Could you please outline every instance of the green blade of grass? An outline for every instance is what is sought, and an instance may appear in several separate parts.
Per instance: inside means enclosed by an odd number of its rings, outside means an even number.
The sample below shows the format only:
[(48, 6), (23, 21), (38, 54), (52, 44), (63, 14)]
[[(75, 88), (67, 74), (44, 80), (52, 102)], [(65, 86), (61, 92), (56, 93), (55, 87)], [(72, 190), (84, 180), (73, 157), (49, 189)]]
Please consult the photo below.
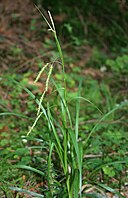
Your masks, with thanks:
[(93, 128), (88, 136), (85, 141), (85, 145), (86, 144), (92, 135), (94, 133), (101, 122), (114, 112), (119, 109), (126, 105), (128, 102), (124, 102), (122, 103), (107, 113), (103, 116)]
[(44, 176), (44, 172), (41, 171), (32, 167), (24, 165), (14, 165), (10, 167), (13, 168), (23, 169), (37, 173), (43, 176)]
[(56, 138), (57, 145), (62, 152), (62, 149), (61, 144), (59, 138), (59, 137), (56, 130), (54, 126), (54, 119), (52, 117), (51, 113), (48, 102), (47, 105), (48, 117), (51, 128), (54, 134), (55, 140)]
[(39, 103), (41, 102), (37, 99), (36, 98), (34, 94), (27, 88), (23, 87), (19, 82), (11, 78), (8, 79), (13, 82), (18, 86), (27, 92), (32, 99), (36, 102), (36, 104), (40, 105), (40, 106), (41, 109), (47, 120), (48, 120), (48, 117), (45, 109), (42, 104)]
[(70, 129), (68, 131), (70, 135), (72, 142), (72, 143), (74, 147), (77, 158), (78, 162), (78, 167), (80, 171), (81, 168), (81, 159), (79, 153), (79, 148), (78, 143), (76, 139), (75, 133)]
[(83, 97), (79, 96), (75, 97), (72, 97), (74, 98), (70, 99), (69, 103), (73, 100), (77, 100), (75, 99), (79, 100), (80, 99), (85, 101), (89, 103), (93, 106), (102, 114), (104, 113), (94, 104), (94, 103), (87, 99)]
[(57, 133), (56, 129), (54, 125), (54, 120), (52, 116), (50, 110), (48, 102), (47, 104), (48, 118), (51, 130), (51, 132), (53, 132), (56, 142), (55, 143), (55, 147), (56, 149), (62, 164), (63, 169), (66, 175), (66, 171), (65, 166), (63, 160), (63, 153), (62, 155), (63, 151), (60, 141), (59, 136)]
[(72, 197), (77, 198), (78, 198), (79, 190), (79, 170), (78, 169), (74, 169), (72, 175), (71, 180), (70, 178), (71, 182), (70, 181), (71, 185), (71, 189), (70, 190), (74, 196)]
[(122, 195), (118, 192), (112, 188), (110, 188), (110, 187), (103, 184), (98, 183), (97, 185), (110, 192), (117, 195), (121, 198), (126, 198), (126, 197)]
[(104, 195), (97, 193), (86, 193), (81, 195), (85, 196), (84, 195), (86, 196), (84, 197), (93, 198), (109, 198)]
[(75, 128), (76, 139), (78, 139), (78, 135), (79, 123), (79, 119), (80, 105), (80, 97), (79, 99), (81, 90), (82, 82), (83, 81), (80, 81), (78, 89), (78, 93), (77, 93), (78, 95), (78, 99), (76, 103), (76, 115)]
[(48, 122), (49, 126), (49, 128), (51, 124), (48, 116), (45, 109), (38, 99), (36, 99), (34, 94), (29, 90), (26, 88), (22, 87), (35, 101), (40, 107), (40, 108), (42, 111), (40, 115), (39, 114), (39, 118), (42, 113), (43, 113), (46, 118)]
[(51, 197), (52, 195), (51, 184), (51, 180), (50, 182), (52, 176), (51, 175), (51, 168), (52, 156), (52, 152), (54, 147), (54, 143), (50, 142), (49, 144), (50, 152), (49, 150), (48, 163), (48, 186), (51, 193)]
[(68, 147), (69, 141), (69, 137), (67, 129), (63, 132), (63, 139), (64, 153), (64, 162), (65, 168), (65, 172), (68, 172)]
[(16, 187), (11, 187), (13, 186), (9, 187), (8, 188), (8, 189), (22, 193), (27, 194), (33, 196), (37, 198), (44, 198), (44, 195), (41, 195), (37, 193), (24, 189)]
[(32, 119), (27, 116), (20, 114), (12, 112), (2, 112), (4, 113), (0, 113), (0, 116), (9, 116), (7, 115), (11, 116), (15, 116), (29, 119)]
[(83, 148), (81, 143), (77, 143), (79, 142), (77, 141), (75, 133), (70, 129), (68, 130), (72, 141), (72, 143), (74, 147), (77, 158), (79, 173), (79, 182), (78, 180), (79, 186), (79, 191), (80, 193), (79, 194), (81, 198), (82, 184), (82, 165), (83, 153), (83, 149), (81, 148)]
[(70, 112), (65, 98), (63, 92), (64, 88), (60, 88), (54, 80), (52, 78), (52, 81), (56, 88), (58, 93), (59, 93), (60, 98), (62, 103), (61, 106), (63, 104), (62, 110), (64, 118), (65, 125), (66, 127), (66, 112), (67, 110), (68, 120), (69, 118), (70, 127), (73, 128), (72, 120)]
[[(74, 185), (73, 192), (74, 190), (74, 198), (78, 198), (79, 192), (79, 184), (80, 186), (79, 181), (79, 171), (77, 169), (75, 172)], [(81, 197), (81, 196), (80, 195), (80, 197)]]

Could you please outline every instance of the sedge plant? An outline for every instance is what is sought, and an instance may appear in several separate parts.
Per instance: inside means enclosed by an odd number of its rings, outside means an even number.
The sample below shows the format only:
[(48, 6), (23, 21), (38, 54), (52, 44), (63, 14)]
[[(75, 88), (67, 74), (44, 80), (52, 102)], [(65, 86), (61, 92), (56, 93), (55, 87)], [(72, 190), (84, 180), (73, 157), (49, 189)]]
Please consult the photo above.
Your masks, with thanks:
[[(68, 94), (68, 90), (66, 86), (65, 67), (63, 55), (59, 40), (58, 39), (53, 19), (49, 11), (48, 12), (50, 23), (47, 19), (39, 9), (40, 8), (36, 7), (43, 17), (47, 24), (50, 30), (53, 34), (57, 47), (60, 56), (62, 68), (63, 81), (62, 83), (58, 83), (52, 79), (52, 72), (55, 66), (55, 62), (50, 63), (46, 63), (46, 64), (40, 71), (35, 81), (37, 82), (41, 77), (42, 72), (48, 70), (48, 74), (47, 77), (44, 91), (41, 96), (39, 100), (37, 99), (31, 91), (26, 88), (22, 88), (34, 99), (38, 106), (37, 112), (37, 116), (27, 135), (30, 135), (35, 126), (40, 118), (44, 116), (47, 123), (50, 140), (49, 138), (49, 153), (47, 161), (47, 176), (49, 196), (56, 197), (56, 193), (53, 187), (55, 181), (59, 185), (57, 186), (62, 186), (63, 192), (61, 197), (76, 198), (82, 198), (82, 182), (83, 160), (83, 146), (87, 145), (90, 138), (97, 129), (100, 123), (107, 117), (115, 111), (125, 105), (121, 104), (104, 115), (102, 117), (99, 121), (93, 128), (88, 136), (84, 142), (84, 144), (79, 138), (79, 127), (80, 105), (81, 100), (88, 102), (96, 108), (102, 113), (92, 102), (85, 98), (81, 97), (81, 90), (82, 82), (79, 83), (78, 91), (77, 96), (69, 101), (67, 96)], [(48, 101), (44, 108), (43, 102), (45, 95), (48, 90), (50, 80), (54, 84), (56, 94), (57, 102), (56, 104), (52, 104)], [(57, 179), (52, 176), (51, 168), (53, 163), (54, 165), (55, 157), (57, 157), (57, 164), (61, 172), (61, 177), (62, 177), (60, 182), (56, 181)], [(31, 167), (23, 165), (18, 165), (14, 167), (28, 170), (33, 171), (43, 176), (45, 174), (41, 171)], [(70, 108), (70, 102), (75, 99), (75, 119), (72, 115)], [(12, 80), (18, 85), (20, 85), (16, 81)], [(102, 188), (106, 189), (107, 188), (102, 185)], [(21, 189), (17, 189), (17, 191), (22, 191)]]
[[(34, 122), (27, 135), (31, 133), (37, 122), (41, 116), (45, 116), (47, 121), (50, 135), (51, 139), (49, 141), (49, 145), (48, 168), (48, 185), (51, 196), (54, 196), (54, 191), (52, 187), (54, 181), (53, 181), (51, 173), (51, 167), (54, 153), (57, 153), (59, 161), (60, 169), (63, 172), (62, 177), (66, 184), (62, 187), (66, 193), (64, 197), (75, 198), (82, 197), (82, 180), (83, 158), (83, 143), (79, 139), (79, 123), (80, 105), (80, 101), (83, 100), (91, 104), (102, 114), (98, 107), (87, 99), (80, 96), (81, 89), (82, 83), (80, 82), (78, 89), (77, 97), (72, 99), (76, 99), (75, 114), (75, 124), (70, 111), (70, 103), (67, 96), (68, 91), (66, 85), (65, 70), (65, 66), (64, 59), (61, 47), (57, 35), (53, 19), (50, 12), (48, 11), (50, 22), (47, 19), (43, 14), (38, 7), (36, 7), (43, 17), (47, 24), (54, 37), (58, 51), (60, 56), (62, 68), (63, 82), (60, 84), (55, 82), (52, 78), (52, 72), (55, 66), (55, 63), (48, 63), (42, 68), (37, 77), (35, 81), (37, 82), (40, 78), (42, 73), (47, 67), (49, 70), (46, 81), (45, 89), (41, 96), (39, 101), (36, 99), (38, 105), (37, 116)], [(58, 116), (58, 120), (53, 109), (52, 105), (48, 102), (45, 108), (44, 108), (42, 103), (46, 93), (48, 90), (50, 78), (54, 85), (58, 96), (58, 102), (56, 105)], [(99, 121), (93, 128), (88, 136), (84, 142), (84, 147), (86, 143), (87, 144), (90, 138), (96, 130), (100, 123), (107, 117), (122, 106), (122, 103), (121, 105), (111, 110), (103, 116)]]
[[(60, 166), (63, 171), (63, 176), (65, 177), (66, 189), (69, 198), (76, 197), (74, 198), (81, 197), (82, 185), (82, 160), (83, 156), (82, 143), (78, 141), (78, 130), (79, 108), (79, 102), (77, 103), (76, 108), (76, 119), (75, 130), (73, 130), (73, 125), (71, 116), (69, 108), (67, 101), (67, 93), (65, 75), (65, 68), (63, 55), (59, 41), (57, 35), (53, 19), (49, 11), (48, 10), (49, 18), (51, 23), (48, 22), (48, 21), (39, 9), (37, 6), (37, 8), (45, 20), (48, 26), (49, 26), (49, 30), (53, 33), (59, 53), (61, 61), (62, 67), (63, 79), (63, 83), (59, 86), (52, 78), (52, 81), (54, 85), (59, 96), (59, 103), (58, 108), (57, 106), (60, 115), (59, 116), (61, 120), (61, 122), (57, 121), (49, 103), (48, 101), (47, 104), (47, 109), (43, 108), (43, 112), (42, 109), (42, 103), (46, 92), (47, 92), (49, 85), (49, 83), (53, 68), (55, 66), (54, 63), (48, 63), (42, 68), (37, 77), (35, 81), (37, 82), (39, 79), (42, 73), (45, 69), (49, 67), (49, 70), (44, 91), (38, 102), (38, 106), (37, 117), (34, 122), (27, 135), (29, 135), (35, 126), (37, 122), (42, 115), (43, 114), (46, 118), (47, 120), (50, 133), (52, 133), (53, 138), (51, 138), (49, 145), (50, 146), (49, 150), (48, 165), (48, 177), (49, 189), (53, 197), (53, 193), (51, 188), (50, 179), (51, 178), (50, 173), (50, 169), (52, 161), (52, 153), (53, 151), (57, 153), (60, 161)], [(78, 95), (80, 92), (80, 86), (79, 88)], [(60, 131), (58, 134), (58, 130)]]

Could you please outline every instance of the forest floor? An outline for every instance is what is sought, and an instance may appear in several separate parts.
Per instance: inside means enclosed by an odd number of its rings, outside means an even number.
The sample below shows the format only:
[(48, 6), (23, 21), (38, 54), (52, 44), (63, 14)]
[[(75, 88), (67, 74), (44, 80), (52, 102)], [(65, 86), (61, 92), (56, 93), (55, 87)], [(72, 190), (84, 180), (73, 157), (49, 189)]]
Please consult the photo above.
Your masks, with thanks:
[[(5, 79), (2, 83), (2, 75), (7, 79), (11, 77), (19, 81), (26, 85), (26, 82), (33, 90), (34, 94), (37, 94), (37, 90), (41, 93), (44, 91), (45, 87), (41, 82), (34, 84), (34, 80), (36, 77), (43, 64), (49, 61), (53, 61), (58, 55), (55, 48), (55, 44), (52, 37), (47, 30), (47, 26), (41, 18), (39, 13), (33, 4), (28, 0), (24, 1), (18, 0), (1, 0), (0, 7), (0, 82), (0, 93), (1, 97), (0, 102), (0, 113), (7, 112), (14, 113), (12, 112), (29, 114), (27, 109), (27, 105), (32, 113), (30, 116), (34, 117), (35, 115), (32, 103), (27, 104), (27, 103), (29, 96), (17, 88), (14, 90), (15, 86), (10, 84)], [(114, 76), (111, 71), (106, 71), (106, 67), (102, 65), (99, 67), (95, 67), (94, 62), (89, 61), (94, 58), (96, 49), (95, 46), (84, 44), (79, 46), (75, 46), (65, 43), (62, 47), (64, 54), (67, 75), (71, 75), (70, 79), (67, 79), (69, 87), (68, 88), (73, 92), (77, 91), (76, 84), (77, 78), (87, 79), (82, 88), (87, 87), (86, 92), (88, 98), (94, 102), (94, 101), (102, 106), (106, 105), (106, 111), (111, 109), (112, 105), (122, 101), (126, 101), (128, 90), (128, 82), (127, 75), (125, 74)], [(120, 116), (113, 120), (109, 120), (105, 123), (112, 124), (112, 126), (104, 135), (102, 139), (108, 138), (104, 144), (104, 148), (108, 144), (111, 148), (104, 156), (108, 155), (105, 160), (114, 155), (115, 159), (113, 160), (119, 160), (127, 158), (127, 137), (124, 141), (124, 132), (127, 136), (127, 129), (128, 125), (127, 121), (126, 108), (124, 108), (122, 112), (118, 112)], [(1, 118), (0, 129), (0, 140), (1, 138), (0, 151), (2, 152), (6, 150), (5, 154), (1, 154), (3, 159), (5, 156), (4, 164), (9, 151), (13, 153), (16, 147), (20, 148), (20, 136), (26, 135), (27, 128), (24, 118), (17, 122), (16, 118), (11, 119), (6, 116)], [(105, 180), (108, 185), (115, 181), (115, 188), (121, 192), (124, 197), (128, 197), (127, 178), (128, 171), (127, 170), (127, 166), (117, 168), (112, 178), (111, 174), (114, 169), (111, 166), (109, 170), (103, 168), (97, 179), (100, 180)], [(31, 175), (29, 175), (30, 179), (27, 180), (28, 176), (25, 176), (24, 172), (21, 172), (20, 177), (20, 186), (39, 193), (39, 189), (47, 186), (44, 179), (43, 183), (39, 178), (35, 181)], [(83, 127), (86, 131), (90, 130), (90, 125), (95, 124), (98, 118), (96, 113), (91, 108), (91, 113), (95, 116), (89, 115), (90, 107), (88, 107), (87, 113), (87, 117), (85, 120), (81, 120), (81, 128)], [(94, 145), (94, 150), (87, 151), (87, 160), (97, 158), (100, 162), (100, 132)], [(13, 158), (8, 160), (10, 163), (14, 164), (22, 160), (23, 154), (18, 154), (18, 151)], [(114, 137), (110, 131), (115, 131), (118, 137), (115, 140), (115, 147), (112, 147), (113, 142), (109, 145), (109, 137), (105, 134), (109, 133), (112, 139)], [(62, 23), (66, 15), (54, 16), (56, 24)], [(9, 182), (17, 184), (16, 177), (12, 182), (10, 179), (11, 175), (6, 178), (4, 174), (3, 179), (6, 183), (9, 177)], [(120, 197), (109, 192), (105, 192), (108, 198), (115, 198)], [(54, 73), (55, 78), (60, 79), (61, 75), (55, 73), (62, 70), (58, 68)], [(26, 156), (32, 158), (33, 154), (32, 150), (29, 150), (29, 155), (27, 152)], [(20, 134), (18, 142), (15, 138), (15, 132)], [(24, 162), (31, 159), (23, 157)], [(119, 179), (120, 178), (124, 186), (121, 186)], [(17, 197), (15, 190), (12, 196)], [(52, 92), (52, 86), (49, 90), (48, 94)], [(107, 54), (105, 47), (102, 52)], [(25, 195), (19, 193), (21, 198)], [(7, 197), (2, 194), (1, 193), (1, 197)], [(27, 195), (24, 197), (33, 197)], [(84, 66), (89, 63), (88, 67)], [(36, 85), (36, 89), (32, 87)], [(115, 125), (119, 125), (116, 129)], [(116, 141), (120, 140), (120, 144)], [(93, 166), (89, 169), (93, 170)], [(117, 148), (120, 148), (119, 153)], [(118, 154), (121, 157), (118, 159)], [(105, 175), (103, 177), (103, 170)], [(109, 98), (105, 95), (108, 94)], [(10, 149), (7, 151), (7, 147)], [(46, 77), (44, 73), (44, 78)], [(93, 164), (93, 159), (91, 163)]]

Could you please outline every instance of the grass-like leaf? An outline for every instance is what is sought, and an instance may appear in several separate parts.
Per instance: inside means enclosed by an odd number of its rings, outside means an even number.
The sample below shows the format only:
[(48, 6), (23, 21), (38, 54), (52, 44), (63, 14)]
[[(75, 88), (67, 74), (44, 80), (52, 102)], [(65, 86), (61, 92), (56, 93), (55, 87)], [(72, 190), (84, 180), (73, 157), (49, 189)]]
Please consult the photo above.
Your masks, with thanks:
[(22, 114), (20, 114), (12, 112), (2, 112), (4, 113), (0, 113), (0, 116), (17, 116), (18, 117), (30, 119), (29, 117)]
[(118, 192), (114, 189), (110, 187), (100, 183), (97, 184), (97, 185), (110, 192), (117, 195), (121, 198), (126, 198), (126, 197), (122, 195), (122, 194)]
[(8, 188), (8, 189), (19, 192), (21, 193), (30, 195), (37, 198), (44, 198), (44, 195), (41, 195), (37, 193), (24, 189), (16, 187), (11, 187), (13, 186), (9, 187)]
[(23, 169), (30, 171), (40, 174), (42, 176), (44, 176), (44, 172), (41, 171), (35, 168), (29, 166), (23, 165), (14, 165), (10, 167), (16, 169), (14, 168)]

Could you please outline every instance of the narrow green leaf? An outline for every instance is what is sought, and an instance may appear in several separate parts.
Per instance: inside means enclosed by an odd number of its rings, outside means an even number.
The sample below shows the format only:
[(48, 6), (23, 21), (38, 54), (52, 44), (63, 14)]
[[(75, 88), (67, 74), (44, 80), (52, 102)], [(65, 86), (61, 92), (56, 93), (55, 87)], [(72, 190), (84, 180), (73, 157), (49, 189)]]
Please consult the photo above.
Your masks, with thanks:
[(126, 197), (122, 195), (114, 189), (109, 187), (110, 186), (107, 186), (103, 184), (99, 184), (101, 183), (97, 184), (99, 186), (108, 191), (117, 195), (121, 198), (125, 198)]
[(85, 195), (85, 197), (92, 198), (109, 198), (107, 196), (97, 193), (86, 193), (82, 195)]
[(76, 154), (78, 162), (79, 170), (80, 168), (80, 166), (81, 164), (79, 160), (79, 150), (78, 143), (76, 139), (75, 133), (70, 129), (68, 131), (70, 135), (72, 141)]
[(31, 119), (29, 117), (24, 115), (12, 112), (2, 112), (4, 113), (0, 113), (0, 116), (4, 116), (8, 115), (7, 116), (9, 115), (12, 116), (10, 115), (15, 116), (24, 118)]
[(44, 172), (41, 171), (32, 167), (24, 165), (15, 165), (10, 167), (15, 168), (23, 169), (27, 170), (32, 171), (41, 175), (44, 176)]
[(35, 99), (35, 102), (39, 105), (41, 106), (40, 107), (41, 109), (47, 120), (48, 120), (48, 117), (45, 109), (42, 104), (40, 105), (40, 102), (38, 99), (36, 99), (35, 95), (27, 88), (23, 87), (19, 82), (13, 79), (9, 78), (9, 80), (13, 82), (18, 86), (27, 92), (34, 101)]
[(128, 103), (123, 103), (121, 104), (110, 111), (103, 116), (93, 128), (90, 133), (86, 139), (85, 144), (86, 144), (92, 135), (96, 130), (100, 123), (104, 120), (110, 115), (117, 110), (121, 108), (126, 104)]
[(82, 83), (82, 81), (80, 81), (78, 89), (78, 94), (77, 92), (78, 96), (78, 99), (76, 103), (76, 119), (75, 123), (76, 121), (75, 125), (75, 129), (76, 139), (78, 139), (78, 135), (79, 125), (79, 119), (80, 105), (80, 100), (79, 96), (80, 98), (80, 94)]
[(48, 183), (49, 189), (51, 193), (51, 197), (52, 196), (51, 185), (51, 176), (52, 178), (51, 173), (51, 164), (52, 158), (51, 160), (52, 156), (52, 152), (54, 147), (54, 143), (51, 143), (50, 141), (49, 145), (50, 149), (48, 159)]
[(74, 198), (78, 198), (79, 192), (79, 172), (76, 168), (75, 172), (74, 181), (73, 190), (74, 194)]
[(65, 122), (65, 126), (66, 124), (66, 111), (68, 116), (68, 117), (71, 129), (72, 127), (73, 129), (72, 125), (73, 127), (71, 115), (69, 109), (65, 98), (63, 92), (66, 90), (64, 88), (60, 88), (52, 78), (52, 81), (56, 88), (58, 93), (59, 93), (59, 95), (61, 99), (62, 104), (61, 105), (63, 104), (62, 113), (63, 111), (63, 115)]
[(44, 195), (41, 195), (37, 193), (24, 189), (16, 187), (8, 187), (9, 189), (15, 191), (26, 194), (33, 196), (37, 198), (44, 198)]
[(75, 97), (73, 97), (69, 102), (73, 101), (71, 100), (77, 100), (75, 99), (79, 100), (80, 100), (80, 99), (85, 101), (89, 103), (93, 106), (102, 114), (104, 114), (102, 112), (94, 103), (87, 99), (83, 97), (79, 96)]
[(48, 104), (47, 104), (48, 118), (51, 130), (51, 133), (52, 131), (56, 141), (55, 143), (55, 147), (56, 149), (62, 164), (65, 174), (66, 174), (66, 172), (63, 160), (63, 153), (62, 155), (63, 150), (60, 142), (59, 136), (57, 132), (55, 127), (54, 126), (54, 120), (51, 114), (50, 109)]

